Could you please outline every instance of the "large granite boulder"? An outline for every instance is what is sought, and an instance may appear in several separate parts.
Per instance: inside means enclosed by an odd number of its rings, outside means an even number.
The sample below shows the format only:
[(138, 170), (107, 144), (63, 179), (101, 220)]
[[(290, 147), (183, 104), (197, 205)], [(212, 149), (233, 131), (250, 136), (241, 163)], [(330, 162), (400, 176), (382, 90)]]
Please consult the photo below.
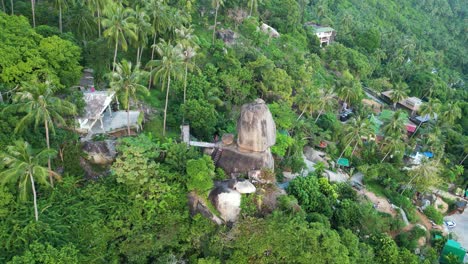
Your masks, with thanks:
[(115, 160), (117, 153), (115, 149), (115, 140), (105, 140), (103, 141), (86, 141), (83, 145), (83, 151), (87, 154), (87, 158), (91, 163), (101, 165), (109, 165)]
[(265, 151), (275, 144), (276, 138), (276, 127), (272, 115), (264, 101), (261, 99), (256, 99), (255, 102), (243, 105), (241, 109), (241, 113), (237, 123), (237, 131), (238, 135), (237, 142), (238, 147), (241, 151), (252, 152), (261, 152)]
[(228, 175), (235, 173), (248, 174), (248, 172), (254, 170), (269, 169), (274, 170), (274, 160), (272, 155), (269, 150), (262, 152), (242, 152), (237, 148), (233, 146), (229, 146), (223, 148), (220, 156), (215, 166), (221, 167)]
[(218, 211), (222, 219), (227, 223), (232, 223), (236, 221), (240, 212), (241, 198), (241, 193), (228, 187), (226, 184), (220, 184), (211, 191), (209, 195), (209, 199)]

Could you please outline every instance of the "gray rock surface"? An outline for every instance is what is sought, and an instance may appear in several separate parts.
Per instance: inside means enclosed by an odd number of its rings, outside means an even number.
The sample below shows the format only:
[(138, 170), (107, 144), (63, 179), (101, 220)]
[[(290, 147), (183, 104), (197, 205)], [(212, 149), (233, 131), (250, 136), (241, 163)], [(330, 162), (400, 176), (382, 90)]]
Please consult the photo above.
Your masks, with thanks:
[(276, 136), (276, 127), (272, 115), (264, 101), (261, 99), (256, 99), (255, 102), (243, 105), (241, 109), (241, 113), (237, 123), (237, 134), (238, 132), (237, 144), (240, 151), (249, 152), (262, 152), (266, 151), (275, 144)]
[(222, 219), (227, 223), (232, 223), (236, 221), (240, 212), (241, 196), (239, 192), (228, 187), (229, 182), (222, 182), (217, 184), (217, 186), (211, 191), (209, 195), (209, 199), (218, 211)]
[(237, 148), (233, 147), (226, 147), (222, 149), (222, 153), (216, 165), (222, 168), (229, 175), (233, 173), (239, 173), (246, 174), (252, 170), (260, 170), (264, 168), (274, 169), (274, 161), (271, 153), (269, 150), (264, 152), (240, 152)]
[(115, 160), (117, 153), (115, 149), (115, 140), (105, 140), (103, 141), (86, 141), (83, 145), (83, 151), (88, 154), (88, 159), (92, 164), (106, 165), (110, 164)]
[(242, 194), (256, 193), (256, 189), (254, 185), (247, 180), (238, 180), (234, 185), (232, 188), (232, 189), (237, 191)]

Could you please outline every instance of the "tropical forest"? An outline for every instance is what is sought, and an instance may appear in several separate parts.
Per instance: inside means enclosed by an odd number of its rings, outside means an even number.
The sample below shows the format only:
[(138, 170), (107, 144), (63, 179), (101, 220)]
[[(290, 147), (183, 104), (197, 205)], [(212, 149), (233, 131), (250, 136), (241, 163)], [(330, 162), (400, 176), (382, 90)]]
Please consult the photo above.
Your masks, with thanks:
[(125, 263), (222, 264), (226, 263), (387, 264), (468, 264), (468, 131), (468, 0), (0, 0), (0, 263), (19, 264)]

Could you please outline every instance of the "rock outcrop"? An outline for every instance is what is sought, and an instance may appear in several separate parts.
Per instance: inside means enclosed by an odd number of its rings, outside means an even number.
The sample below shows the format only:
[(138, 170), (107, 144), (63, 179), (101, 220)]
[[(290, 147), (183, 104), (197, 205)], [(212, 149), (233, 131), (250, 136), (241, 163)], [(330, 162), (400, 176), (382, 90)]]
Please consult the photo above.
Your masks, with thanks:
[(253, 103), (242, 105), (240, 116), (237, 125), (237, 132), (238, 134), (237, 143), (239, 150), (249, 152), (262, 152), (266, 151), (275, 144), (276, 138), (276, 127), (272, 115), (264, 101), (262, 99), (258, 99)]
[(260, 152), (242, 152), (238, 149), (234, 147), (224, 147), (221, 156), (216, 164), (217, 166), (222, 168), (225, 172), (229, 174), (236, 173), (246, 174), (252, 170), (258, 170), (266, 168), (269, 169), (274, 169), (274, 160), (272, 155), (270, 151)]
[(227, 180), (228, 181), (215, 182), (215, 188), (209, 193), (209, 199), (218, 211), (222, 219), (227, 223), (232, 223), (236, 221), (240, 212), (241, 198), (241, 194), (253, 193), (257, 190), (254, 185), (247, 181)]
[(216, 165), (224, 169), (227, 174), (246, 174), (250, 171), (254, 170), (269, 169), (274, 170), (274, 160), (269, 147), (274, 146), (276, 139), (276, 127), (272, 115), (264, 101), (261, 98), (252, 103), (243, 105), (241, 109), (241, 113), (237, 123), (237, 144), (234, 144), (234, 138), (232, 134), (224, 135), (222, 140), (221, 153), (216, 160)]
[(116, 157), (117, 153), (115, 149), (115, 140), (105, 140), (103, 141), (86, 141), (83, 145), (83, 151), (87, 154), (87, 158), (91, 163), (101, 165), (107, 165), (112, 164)]

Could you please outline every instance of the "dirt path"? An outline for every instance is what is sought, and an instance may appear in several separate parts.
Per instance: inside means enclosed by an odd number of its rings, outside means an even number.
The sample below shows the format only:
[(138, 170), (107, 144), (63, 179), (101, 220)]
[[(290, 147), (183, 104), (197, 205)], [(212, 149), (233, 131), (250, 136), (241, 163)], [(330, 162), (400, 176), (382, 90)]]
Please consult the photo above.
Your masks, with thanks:
[(365, 196), (375, 205), (377, 205), (376, 210), (380, 211), (381, 212), (387, 213), (393, 216), (394, 218), (397, 214), (396, 211), (393, 209), (391, 205), (386, 198), (376, 196), (375, 194), (365, 189), (363, 189), (358, 191), (358, 193)]

